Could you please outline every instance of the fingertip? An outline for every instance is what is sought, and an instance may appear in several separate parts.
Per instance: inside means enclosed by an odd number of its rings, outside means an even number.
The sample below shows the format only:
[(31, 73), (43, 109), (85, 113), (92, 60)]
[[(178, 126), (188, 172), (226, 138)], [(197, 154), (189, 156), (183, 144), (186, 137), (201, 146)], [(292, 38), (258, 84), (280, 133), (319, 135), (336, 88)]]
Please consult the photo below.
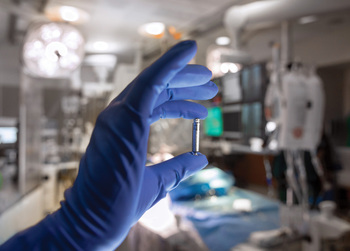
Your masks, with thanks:
[[(207, 118), (208, 114), (208, 109), (204, 106), (200, 104), (191, 102), (192, 110), (187, 113), (184, 117), (184, 118), (189, 119), (193, 119), (197, 118), (201, 120), (203, 120)], [(189, 106), (190, 108), (190, 105)]]
[(130, 95), (127, 96), (126, 103), (141, 114), (150, 115), (156, 103), (158, 95), (166, 88), (170, 80), (180, 71), (186, 66), (195, 55), (197, 51), (197, 45), (195, 41), (191, 40), (187, 40), (177, 44), (171, 48), (150, 66), (143, 71), (135, 80), (135, 83), (130, 91)]
[(191, 162), (194, 162), (203, 168), (209, 164), (207, 163), (209, 163), (207, 158), (206, 155), (202, 154), (203, 153), (197, 152), (195, 155), (195, 153), (191, 151), (192, 152), (188, 152), (184, 154), (187, 155), (190, 159), (191, 157)]
[(185, 52), (189, 54), (187, 55), (189, 56), (185, 57), (188, 61), (193, 58), (193, 57), (197, 51), (197, 45), (195, 41), (193, 40), (187, 40), (180, 42), (171, 48), (169, 50), (166, 54), (179, 53)]
[(212, 78), (212, 74), (211, 70), (210, 70), (206, 67), (202, 65), (190, 65), (192, 64), (188, 65), (193, 69), (190, 70), (196, 69), (196, 72), (201, 74), (202, 76), (203, 77), (204, 77), (209, 80)]
[(209, 80), (209, 85), (213, 92), (214, 93), (215, 93), (214, 97), (218, 92), (219, 91), (218, 87), (214, 82), (210, 81)]
[(181, 46), (179, 47), (184, 46), (192, 46), (197, 47), (196, 41), (194, 40), (185, 40), (180, 42), (176, 45), (174, 46)]
[(203, 120), (207, 118), (208, 114), (208, 112), (207, 108), (204, 107), (205, 109), (204, 108), (200, 116), (199, 115), (199, 119)]

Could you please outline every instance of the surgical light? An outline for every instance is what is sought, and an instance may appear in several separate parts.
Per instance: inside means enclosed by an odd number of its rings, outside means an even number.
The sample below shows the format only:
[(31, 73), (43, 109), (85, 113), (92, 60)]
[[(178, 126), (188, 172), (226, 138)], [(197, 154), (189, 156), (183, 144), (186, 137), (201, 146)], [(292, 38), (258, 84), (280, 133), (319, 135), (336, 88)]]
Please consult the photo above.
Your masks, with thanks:
[(66, 77), (76, 69), (77, 69), (82, 61), (84, 54), (84, 40), (80, 32), (71, 25), (63, 23), (44, 23), (40, 24), (32, 25), (27, 34), (24, 42), (23, 51), (23, 62), (26, 69), (32, 74), (39, 77), (56, 78)]
[(217, 37), (216, 40), (216, 44), (222, 46), (229, 45), (231, 41), (229, 37), (225, 36), (220, 36), (222, 37)]

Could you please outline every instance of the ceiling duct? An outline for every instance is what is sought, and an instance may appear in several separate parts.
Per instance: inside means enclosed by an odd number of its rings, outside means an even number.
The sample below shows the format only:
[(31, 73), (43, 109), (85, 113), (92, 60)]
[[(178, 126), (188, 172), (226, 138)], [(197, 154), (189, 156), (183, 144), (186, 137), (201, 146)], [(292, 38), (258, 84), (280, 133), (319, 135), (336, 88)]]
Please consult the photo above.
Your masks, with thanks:
[(290, 20), (312, 14), (319, 14), (346, 9), (346, 8), (350, 8), (350, 1), (338, 0), (269, 0), (265, 1), (259, 1), (239, 6), (234, 6), (228, 9), (225, 14), (224, 21), (225, 27), (233, 39), (233, 47), (238, 50), (240, 46), (239, 42), (240, 32), (245, 28), (258, 24), (275, 23), (279, 23), (283, 21)]

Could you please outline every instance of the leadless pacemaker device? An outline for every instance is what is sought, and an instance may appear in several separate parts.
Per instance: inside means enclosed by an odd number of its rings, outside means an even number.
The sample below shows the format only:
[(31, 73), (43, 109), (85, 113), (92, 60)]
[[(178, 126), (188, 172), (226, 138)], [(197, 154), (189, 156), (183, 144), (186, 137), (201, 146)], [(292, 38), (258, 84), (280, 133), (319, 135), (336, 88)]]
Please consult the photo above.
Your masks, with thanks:
[(200, 128), (200, 119), (196, 118), (197, 119), (194, 119), (193, 123), (192, 140), (192, 151), (194, 155), (198, 155), (199, 150), (199, 146)]

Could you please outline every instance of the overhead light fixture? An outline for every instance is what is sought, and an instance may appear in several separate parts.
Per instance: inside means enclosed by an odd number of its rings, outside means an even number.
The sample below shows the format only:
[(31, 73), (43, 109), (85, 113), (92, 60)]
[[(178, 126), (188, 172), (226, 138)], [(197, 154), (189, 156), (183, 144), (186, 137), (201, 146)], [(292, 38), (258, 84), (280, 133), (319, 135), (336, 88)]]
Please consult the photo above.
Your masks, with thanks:
[(103, 41), (97, 41), (93, 43), (93, 48), (97, 51), (104, 52), (102, 51), (107, 51), (109, 48), (109, 44), (107, 42)]
[(140, 34), (156, 38), (160, 38), (163, 37), (165, 29), (165, 24), (160, 22), (153, 22), (142, 25), (139, 29), (139, 32)]
[(220, 36), (222, 37), (217, 37), (216, 40), (216, 44), (222, 46), (229, 45), (231, 41), (231, 39), (229, 37), (225, 36)]
[(117, 53), (121, 50), (123, 49), (123, 44), (119, 43), (117, 43), (111, 39), (109, 38), (91, 38), (89, 43), (88, 41), (85, 46), (85, 49), (87, 53), (92, 53), (113, 54)]
[(242, 67), (242, 65), (237, 63), (227, 62), (223, 62), (225, 63), (221, 63), (220, 68), (221, 72), (225, 74), (230, 72), (231, 73), (235, 73), (239, 71)]
[(95, 54), (86, 56), (84, 61), (84, 65), (98, 66), (102, 66), (111, 69), (115, 67), (117, 60), (117, 59), (116, 55), (108, 54)]
[(145, 25), (145, 30), (148, 34), (153, 35), (159, 35), (163, 33), (165, 29), (165, 25), (163, 23), (159, 22), (155, 22), (151, 23)]
[(56, 22), (61, 21), (73, 23), (75, 24), (86, 23), (89, 19), (90, 18), (89, 14), (85, 11), (76, 7), (63, 5), (64, 6), (55, 5), (53, 6), (48, 6), (45, 10), (45, 14), (51, 21), (55, 21)]
[(61, 6), (59, 10), (59, 12), (61, 16), (64, 21), (73, 22), (75, 22), (79, 20), (80, 16), (79, 10), (77, 8), (69, 6)]
[(207, 53), (207, 67), (212, 71), (213, 77), (220, 77), (228, 73), (235, 73), (241, 70), (243, 66), (251, 62), (251, 57), (246, 52), (234, 50), (230, 48), (226, 47), (210, 46)]
[(24, 41), (23, 52), (23, 60), (25, 68), (32, 74), (36, 76), (50, 78), (60, 78), (69, 76), (74, 70), (78, 68), (81, 63), (84, 56), (84, 40), (80, 32), (71, 25), (62, 23), (45, 23), (43, 24), (37, 24), (32, 26), (29, 30)]
[(301, 17), (299, 20), (299, 24), (305, 24), (312, 23), (316, 21), (317, 21), (317, 17), (315, 16), (304, 16), (306, 17)]

